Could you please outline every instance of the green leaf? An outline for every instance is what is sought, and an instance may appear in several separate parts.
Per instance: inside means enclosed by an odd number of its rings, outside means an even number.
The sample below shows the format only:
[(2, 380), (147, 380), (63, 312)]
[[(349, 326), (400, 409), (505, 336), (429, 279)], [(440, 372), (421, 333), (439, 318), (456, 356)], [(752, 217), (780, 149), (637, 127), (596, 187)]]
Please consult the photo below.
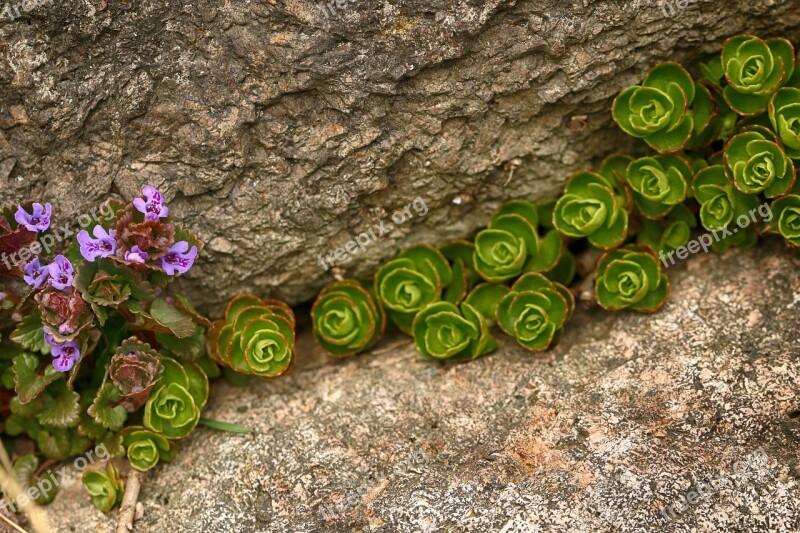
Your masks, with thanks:
[(19, 402), (25, 404), (38, 397), (49, 384), (63, 377), (63, 374), (54, 369), (51, 364), (47, 364), (43, 370), (38, 370), (39, 364), (39, 358), (32, 354), (26, 353), (22, 353), (13, 358), (13, 370), (15, 378), (15, 389), (17, 393)]
[(127, 418), (128, 414), (125, 407), (116, 404), (121, 400), (121, 393), (119, 388), (113, 383), (109, 381), (104, 384), (97, 393), (94, 401), (89, 409), (89, 414), (93, 416), (96, 422), (97, 422), (107, 429), (116, 430), (120, 429)]
[(192, 336), (196, 329), (196, 325), (192, 318), (192, 316), (172, 305), (162, 298), (158, 298), (151, 303), (150, 314), (156, 322), (172, 331), (177, 338), (184, 339)]
[(234, 433), (252, 433), (251, 429), (241, 425), (233, 423), (229, 423), (200, 417), (199, 424), (210, 428), (222, 431)]
[(169, 334), (161, 333), (156, 333), (156, 339), (163, 348), (185, 360), (194, 361), (205, 355), (206, 345), (206, 340), (205, 329), (201, 326), (196, 326), (195, 330), (190, 337), (181, 339)]
[(43, 326), (40, 312), (36, 310), (25, 316), (11, 335), (11, 340), (19, 344), (25, 349), (32, 352), (38, 352), (45, 355), (50, 354), (51, 349), (49, 344), (45, 340)]
[(80, 397), (78, 393), (69, 389), (66, 383), (62, 380), (56, 382), (47, 389), (47, 394), (52, 395), (51, 399), (37, 417), (40, 423), (46, 426), (51, 426), (64, 428), (76, 426), (79, 421), (79, 401)]

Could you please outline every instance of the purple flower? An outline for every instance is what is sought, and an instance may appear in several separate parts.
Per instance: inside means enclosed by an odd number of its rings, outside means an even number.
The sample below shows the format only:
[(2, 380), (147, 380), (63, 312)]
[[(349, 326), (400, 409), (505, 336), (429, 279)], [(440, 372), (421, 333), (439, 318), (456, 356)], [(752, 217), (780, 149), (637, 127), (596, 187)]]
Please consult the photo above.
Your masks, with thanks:
[(71, 286), (73, 281), (73, 267), (68, 259), (62, 255), (57, 255), (54, 259), (53, 263), (48, 266), (49, 274), (51, 278), (50, 283), (55, 289), (63, 290)]
[(79, 358), (81, 353), (77, 343), (73, 341), (61, 344), (55, 341), (52, 336), (45, 331), (44, 338), (51, 347), (51, 355), (53, 358), (53, 365), (55, 369), (61, 372), (66, 372), (72, 369), (72, 368)]
[(47, 279), (50, 274), (49, 271), (49, 265), (41, 265), (38, 257), (36, 257), (23, 268), (25, 274), (23, 278), (28, 285), (33, 287), (34, 290), (40, 288)]
[(51, 350), (51, 354), (53, 357), (53, 365), (55, 369), (61, 372), (69, 372), (80, 357), (80, 350), (76, 342), (72, 341), (62, 344), (53, 344)]
[(116, 230), (111, 230), (107, 232), (102, 226), (96, 225), (93, 231), (95, 239), (90, 238), (88, 231), (83, 230), (77, 235), (77, 239), (80, 245), (80, 250), (83, 257), (90, 262), (94, 262), (99, 257), (104, 258), (113, 255), (117, 249), (117, 244), (115, 238), (116, 234)]
[(164, 198), (161, 192), (151, 185), (144, 186), (143, 193), (145, 199), (139, 198), (134, 199), (132, 203), (136, 209), (145, 215), (145, 219), (156, 220), (167, 217), (169, 213), (169, 209), (164, 203)]
[(20, 205), (15, 214), (15, 219), (19, 225), (23, 226), (33, 232), (41, 232), (47, 230), (50, 224), (51, 210), (51, 204), (47, 203), (43, 206), (39, 203), (33, 203), (32, 208), (32, 214), (28, 214)]
[(198, 252), (197, 247), (193, 246), (189, 251), (189, 244), (184, 240), (174, 244), (163, 258), (161, 258), (161, 265), (164, 271), (169, 275), (175, 275), (176, 272), (182, 274), (187, 272), (193, 264)]
[(0, 292), (0, 301), (4, 300), (6, 297), (6, 293), (2, 292)]
[(149, 258), (149, 254), (141, 250), (138, 245), (134, 245), (131, 250), (125, 253), (125, 260), (131, 263), (139, 263), (143, 264)]

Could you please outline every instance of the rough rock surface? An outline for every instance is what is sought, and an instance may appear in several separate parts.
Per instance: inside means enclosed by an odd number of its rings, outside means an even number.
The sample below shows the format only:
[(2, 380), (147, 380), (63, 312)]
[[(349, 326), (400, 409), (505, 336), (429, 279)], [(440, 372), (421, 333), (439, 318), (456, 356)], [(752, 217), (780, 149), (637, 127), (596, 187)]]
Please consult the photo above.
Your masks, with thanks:
[[(200, 429), (184, 442), (177, 459), (148, 474), (141, 497), (145, 515), (136, 523), (138, 532), (321, 531), (611, 531), (787, 532), (800, 530), (800, 373), (797, 325), (800, 320), (800, 263), (774, 242), (749, 251), (692, 258), (687, 267), (673, 267), (671, 300), (659, 314), (648, 316), (580, 309), (559, 346), (543, 355), (530, 355), (503, 337), (498, 352), (468, 364), (445, 366), (417, 361), (408, 339), (392, 338), (371, 353), (342, 362), (327, 362), (304, 337), (298, 370), (287, 379), (237, 388), (217, 386), (207, 416), (252, 427), (251, 435), (235, 435)], [(100, 515), (74, 479), (48, 509), (62, 532), (109, 532), (116, 517)], [(659, 510), (685, 498), (696, 503), (677, 508), (670, 524)], [(692, 494), (698, 483), (711, 483), (705, 499)]]
[(309, 299), (332, 276), (319, 266), (317, 257), (345, 244), (421, 196), (430, 210), (425, 217), (415, 216), (340, 265), (350, 274), (364, 275), (407, 243), (461, 237), (485, 222), (499, 202), (513, 196), (541, 197), (555, 194), (569, 174), (613, 150), (632, 146), (610, 123), (610, 101), (622, 87), (637, 82), (655, 62), (672, 59), (694, 64), (732, 35), (744, 31), (800, 39), (800, 3), (796, 0), (711, 1), (670, 3), (664, 10), (653, 0), (474, 0), (450, 2), (424, 0), (339, 2), (346, 6), (326, 17), (314, 0), (157, 1), (103, 0), (25, 2), (35, 7), (11, 22), (5, 12), (0, 19), (0, 204), (33, 197), (55, 201), (63, 213), (81, 214), (113, 192), (129, 199), (149, 182), (164, 189), (176, 213), (209, 244), (200, 264), (189, 276), (194, 297), (207, 310), (218, 315), (218, 303), (245, 289), (287, 298), (293, 303)]

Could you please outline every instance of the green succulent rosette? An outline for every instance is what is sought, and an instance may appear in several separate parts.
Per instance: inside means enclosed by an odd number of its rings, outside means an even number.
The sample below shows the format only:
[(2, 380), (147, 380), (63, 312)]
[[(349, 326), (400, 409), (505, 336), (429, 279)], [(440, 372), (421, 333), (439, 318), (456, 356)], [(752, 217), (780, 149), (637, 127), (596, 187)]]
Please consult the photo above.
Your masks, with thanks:
[(217, 321), (211, 329), (208, 339), (208, 349), (211, 360), (240, 374), (265, 378), (276, 378), (288, 372), (295, 358), (295, 317), (290, 307), (283, 302), (276, 300), (264, 300), (252, 294), (244, 294), (234, 298), (227, 306), (224, 320)]
[(131, 426), (125, 428), (122, 434), (123, 442), (128, 460), (134, 469), (144, 472), (153, 468), (161, 461), (169, 462), (174, 458), (177, 452), (177, 445), (162, 435), (140, 426)]
[(630, 309), (645, 313), (653, 313), (659, 310), (666, 301), (669, 288), (668, 278), (662, 271), (659, 261), (653, 252), (649, 247), (638, 245), (628, 245), (608, 252), (599, 260), (595, 274), (595, 291), (598, 304), (606, 310), (615, 310)]
[(747, 194), (758, 194), (762, 193), (768, 198), (773, 198), (785, 194), (793, 187), (795, 179), (795, 170), (792, 160), (784, 153), (783, 149), (757, 126), (732, 137), (728, 142), (724, 151), (724, 157), (726, 172), (738, 190)]
[(732, 224), (737, 217), (748, 214), (751, 210), (757, 208), (757, 197), (740, 192), (733, 184), (727, 175), (722, 165), (711, 165), (700, 170), (696, 173), (692, 185), (695, 198), (700, 204), (700, 219), (702, 226), (708, 230), (720, 230)]
[(381, 306), (375, 300), (367, 289), (355, 280), (343, 280), (330, 283), (321, 291), (312, 307), (311, 313), (313, 325), (313, 332), (315, 339), (325, 352), (334, 357), (345, 357), (359, 353), (374, 345), (384, 333), (386, 325), (386, 317)]
[(452, 282), (445, 290), (443, 297), (444, 300), (458, 305), (466, 296), (471, 288), (475, 286), (481, 279), (475, 269), (474, 258), (474, 243), (465, 240), (459, 239), (447, 243), (441, 246), (440, 250), (450, 263), (452, 267)]
[(633, 196), (626, 180), (627, 166), (635, 159), (631, 156), (624, 154), (615, 153), (608, 156), (602, 161), (597, 173), (604, 177), (612, 186), (616, 194), (623, 199), (623, 203), (628, 213), (632, 212), (633, 204)]
[(563, 241), (556, 231), (549, 231), (541, 239), (537, 233), (538, 221), (538, 211), (536, 205), (523, 200), (512, 200), (499, 208), (493, 216), (488, 228), (479, 232), (475, 239), (474, 265), (477, 272), (484, 280), (491, 282), (500, 282), (517, 277), (527, 271), (543, 271), (550, 270), (557, 264), (563, 250)]
[(633, 192), (634, 201), (640, 213), (646, 218), (657, 219), (664, 217), (671, 211), (673, 207), (681, 203), (686, 199), (693, 173), (691, 166), (682, 158), (675, 156), (656, 156), (654, 157), (645, 157), (632, 161), (626, 169), (626, 180)]
[(198, 423), (202, 411), (208, 399), (209, 385), (207, 376), (196, 364), (187, 362), (182, 364), (173, 359), (164, 357), (162, 361), (163, 369), (156, 389), (149, 397), (144, 407), (143, 425), (151, 431), (158, 433), (169, 439), (179, 439), (188, 436)]
[(518, 279), (507, 294), (500, 300), (496, 307), (497, 323), (506, 334), (515, 338), (520, 345), (529, 350), (536, 352), (546, 350), (558, 341), (563, 331), (564, 326), (574, 310), (574, 298), (568, 289), (562, 285), (551, 281), (541, 274), (528, 273)]
[(459, 306), (449, 302), (436, 302), (428, 305), (416, 315), (412, 327), (413, 335), (418, 352), (426, 359), (437, 360), (471, 360), (493, 351), (496, 347), (496, 341), (489, 331), (489, 326), (481, 314), (466, 301)]
[(657, 252), (668, 253), (688, 243), (691, 237), (691, 232), (697, 225), (697, 221), (693, 213), (682, 203), (674, 207), (665, 218), (658, 220), (651, 220), (643, 218), (637, 231), (637, 243), (648, 246)]
[(791, 77), (795, 67), (794, 47), (787, 39), (778, 38), (763, 40), (753, 35), (738, 35), (725, 42), (721, 56), (721, 62), (727, 84), (723, 90), (723, 96), (730, 107), (739, 114), (749, 116), (758, 114), (765, 110), (773, 94)]
[(790, 245), (800, 248), (800, 195), (796, 194), (789, 194), (773, 201), (771, 205), (772, 218), (769, 222), (769, 229), (774, 233), (782, 235)]
[(612, 111), (613, 118), (623, 131), (634, 137), (643, 139), (647, 144), (659, 153), (673, 153), (683, 148), (689, 141), (694, 130), (694, 120), (690, 109), (695, 97), (695, 85), (689, 73), (678, 63), (662, 63), (650, 70), (641, 84), (624, 89), (614, 100)]
[(114, 506), (121, 502), (124, 492), (124, 484), (117, 468), (112, 463), (106, 463), (105, 471), (93, 470), (89, 470), (85, 471), (82, 477), (82, 482), (89, 493), (93, 503), (96, 508), (105, 513), (110, 511)]
[(620, 244), (626, 238), (628, 230), (628, 214), (622, 198), (614, 194), (613, 185), (604, 177), (593, 172), (583, 171), (572, 176), (567, 183), (564, 195), (557, 201), (553, 214), (553, 222), (556, 230), (567, 237), (578, 238), (587, 238), (591, 244), (601, 249), (610, 249)]
[(442, 300), (442, 290), (451, 284), (453, 272), (447, 260), (439, 250), (427, 245), (419, 244), (402, 251), (397, 258), (386, 263), (377, 271), (374, 282), (374, 293), (384, 307), (388, 316), (404, 333), (411, 334), (414, 317), (426, 305)]
[(773, 96), (769, 104), (769, 119), (774, 130), (778, 135), (788, 156), (793, 159), (800, 159), (800, 88), (789, 87), (779, 89)]
[(481, 314), (490, 328), (496, 323), (496, 308), (499, 302), (510, 290), (508, 286), (498, 283), (493, 283), (485, 282), (477, 285), (466, 297), (465, 301)]

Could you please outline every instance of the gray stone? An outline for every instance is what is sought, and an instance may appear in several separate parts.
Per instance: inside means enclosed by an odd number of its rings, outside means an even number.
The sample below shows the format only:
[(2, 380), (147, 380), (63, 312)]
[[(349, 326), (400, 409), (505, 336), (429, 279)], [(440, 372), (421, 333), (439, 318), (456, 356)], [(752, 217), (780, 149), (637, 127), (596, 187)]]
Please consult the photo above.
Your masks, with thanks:
[[(255, 431), (247, 436), (200, 429), (182, 443), (178, 458), (146, 475), (141, 496), (144, 512), (136, 532), (314, 531), (601, 531), (791, 532), (800, 530), (800, 369), (798, 365), (797, 326), (800, 316), (800, 262), (774, 241), (744, 252), (694, 257), (686, 265), (669, 269), (673, 289), (666, 308), (652, 316), (579, 309), (559, 346), (544, 354), (529, 354), (503, 336), (497, 353), (463, 365), (441, 365), (417, 360), (410, 340), (392, 336), (370, 353), (339, 362), (326, 361), (305, 333), (301, 334), (298, 368), (289, 378), (237, 388), (221, 384), (215, 388), (206, 417), (247, 425)], [(48, 509), (60, 532), (111, 532), (116, 515), (100, 515), (74, 479)], [(660, 510), (689, 499), (669, 523)]]
[(725, 38), (742, 31), (800, 39), (800, 11), (797, 0), (683, 2), (629, 1), (499, 0), (452, 2), (424, 0), (337, 2), (327, 16), (313, 0), (262, 1), (90, 0), (82, 2), (43, 2), (0, 28), (0, 205), (34, 197), (55, 202), (63, 216), (83, 213), (111, 193), (130, 199), (148, 182), (164, 190), (176, 215), (210, 244), (184, 285), (199, 305), (218, 316), (220, 303), (241, 291), (288, 298), (293, 304), (310, 299), (331, 276), (318, 265), (318, 255), (331, 252), (420, 197), (429, 208), (428, 214), (405, 223), (339, 264), (345, 274), (366, 275), (408, 243), (462, 237), (483, 224), (499, 202), (512, 197), (540, 198), (557, 194), (570, 172), (595, 164), (602, 155), (634, 146), (611, 123), (609, 110), (613, 96), (659, 61), (674, 59), (692, 65), (718, 51)]

